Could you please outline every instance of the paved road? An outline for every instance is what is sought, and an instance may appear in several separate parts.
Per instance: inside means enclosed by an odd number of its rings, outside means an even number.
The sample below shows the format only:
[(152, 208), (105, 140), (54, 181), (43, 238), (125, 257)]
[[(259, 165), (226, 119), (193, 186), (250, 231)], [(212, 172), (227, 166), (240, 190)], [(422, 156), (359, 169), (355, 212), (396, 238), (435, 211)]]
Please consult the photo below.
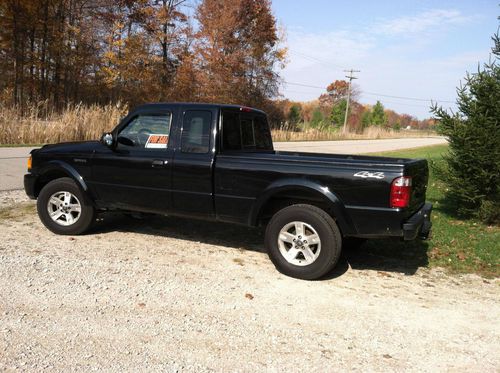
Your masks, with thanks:
[(32, 148), (28, 147), (8, 148), (0, 147), (0, 191), (18, 189), (23, 188), (23, 176), (26, 171), (27, 166), (26, 164), (26, 160)]
[[(354, 154), (376, 152), (441, 144), (447, 141), (441, 137), (430, 137), (428, 138), (414, 138), (371, 140), (320, 141), (312, 142), (287, 142), (275, 143), (275, 149), (280, 150), (310, 152), (332, 153), (337, 154)], [(26, 171), (26, 159), (31, 151), (30, 147), (0, 148), (0, 191), (6, 190), (23, 189), (23, 183), (22, 177)]]
[(442, 144), (446, 143), (446, 139), (442, 137), (427, 137), (423, 138), (410, 138), (392, 139), (370, 140), (355, 140), (333, 141), (292, 142), (287, 142), (275, 143), (275, 149), (279, 150), (322, 153), (345, 154), (355, 154), (379, 152), (418, 147)]

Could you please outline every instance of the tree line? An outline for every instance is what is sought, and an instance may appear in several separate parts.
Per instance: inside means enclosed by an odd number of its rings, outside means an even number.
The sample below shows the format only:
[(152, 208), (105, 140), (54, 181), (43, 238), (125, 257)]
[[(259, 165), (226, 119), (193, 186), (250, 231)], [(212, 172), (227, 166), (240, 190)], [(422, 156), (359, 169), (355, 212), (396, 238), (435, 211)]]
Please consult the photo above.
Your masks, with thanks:
[[(282, 117), (287, 127), (293, 130), (299, 130), (302, 124), (307, 124), (315, 128), (335, 130), (341, 128), (344, 122), (347, 103), (346, 99), (348, 86), (348, 82), (344, 80), (336, 80), (326, 87), (326, 93), (321, 94), (317, 99), (307, 102), (295, 102), (288, 100), (283, 100), (278, 102)], [(409, 128), (423, 130), (434, 128), (436, 122), (432, 119), (420, 120), (408, 114), (401, 114), (385, 108), (379, 100), (372, 106), (359, 103), (360, 87), (354, 86), (351, 91), (351, 99), (348, 111), (347, 126), (351, 132), (361, 132), (368, 127), (373, 126), (396, 130)]]
[(132, 105), (152, 101), (202, 101), (234, 103), (265, 107), (271, 98), (278, 94), (279, 77), (276, 71), (285, 60), (285, 50), (281, 45), (280, 34), (268, 0), (204, 0), (197, 2), (185, 0), (0, 0), (0, 75), (0, 97), (3, 103), (12, 104), (22, 108), (26, 103), (44, 101), (57, 108), (72, 103), (100, 104), (121, 101)]

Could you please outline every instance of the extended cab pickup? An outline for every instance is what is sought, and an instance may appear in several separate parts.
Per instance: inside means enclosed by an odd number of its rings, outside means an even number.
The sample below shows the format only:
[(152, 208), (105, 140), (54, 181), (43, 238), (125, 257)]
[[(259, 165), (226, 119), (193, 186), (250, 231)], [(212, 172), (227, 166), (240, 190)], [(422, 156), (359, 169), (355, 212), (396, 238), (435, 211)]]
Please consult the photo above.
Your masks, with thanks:
[(38, 215), (47, 228), (58, 234), (79, 234), (89, 230), (99, 212), (117, 210), (182, 216), (255, 226), (266, 226), (265, 243), (270, 257), (279, 271), (291, 276), (306, 279), (316, 279), (330, 271), (338, 260), (343, 242), (354, 239), (397, 237), (407, 240), (427, 237), (431, 229), (430, 217), (432, 205), (425, 201), (428, 173), (427, 160), (275, 151), (265, 113), (255, 109), (231, 105), (206, 104), (162, 103), (144, 105), (133, 110), (109, 133), (105, 133), (99, 141), (76, 142), (47, 145), (32, 151), (24, 181), (26, 194), (37, 201)]

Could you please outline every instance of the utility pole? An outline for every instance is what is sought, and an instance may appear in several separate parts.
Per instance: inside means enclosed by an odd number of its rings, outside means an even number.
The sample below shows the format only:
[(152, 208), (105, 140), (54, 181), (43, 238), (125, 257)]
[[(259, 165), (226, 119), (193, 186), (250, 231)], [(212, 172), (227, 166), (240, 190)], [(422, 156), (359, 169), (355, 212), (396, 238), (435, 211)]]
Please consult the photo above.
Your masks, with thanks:
[(353, 79), (357, 79), (357, 77), (353, 76), (354, 73), (359, 72), (361, 71), (359, 70), (349, 69), (351, 70), (345, 70), (343, 71), (349, 73), (349, 75), (344, 76), (349, 79), (348, 88), (347, 101), (345, 115), (343, 129), (343, 133), (345, 134), (346, 133), (347, 125), (348, 113), (350, 101), (351, 88), (352, 82)]

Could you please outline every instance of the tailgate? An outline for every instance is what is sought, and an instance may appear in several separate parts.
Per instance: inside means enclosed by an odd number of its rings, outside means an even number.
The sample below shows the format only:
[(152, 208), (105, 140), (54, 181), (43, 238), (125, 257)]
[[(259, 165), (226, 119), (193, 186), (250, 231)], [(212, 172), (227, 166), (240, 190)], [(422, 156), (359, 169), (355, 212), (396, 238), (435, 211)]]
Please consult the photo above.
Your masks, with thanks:
[(405, 165), (405, 176), (411, 176), (412, 180), (412, 191), (409, 209), (411, 211), (416, 211), (425, 203), (428, 178), (429, 173), (427, 160), (423, 159), (415, 159)]

